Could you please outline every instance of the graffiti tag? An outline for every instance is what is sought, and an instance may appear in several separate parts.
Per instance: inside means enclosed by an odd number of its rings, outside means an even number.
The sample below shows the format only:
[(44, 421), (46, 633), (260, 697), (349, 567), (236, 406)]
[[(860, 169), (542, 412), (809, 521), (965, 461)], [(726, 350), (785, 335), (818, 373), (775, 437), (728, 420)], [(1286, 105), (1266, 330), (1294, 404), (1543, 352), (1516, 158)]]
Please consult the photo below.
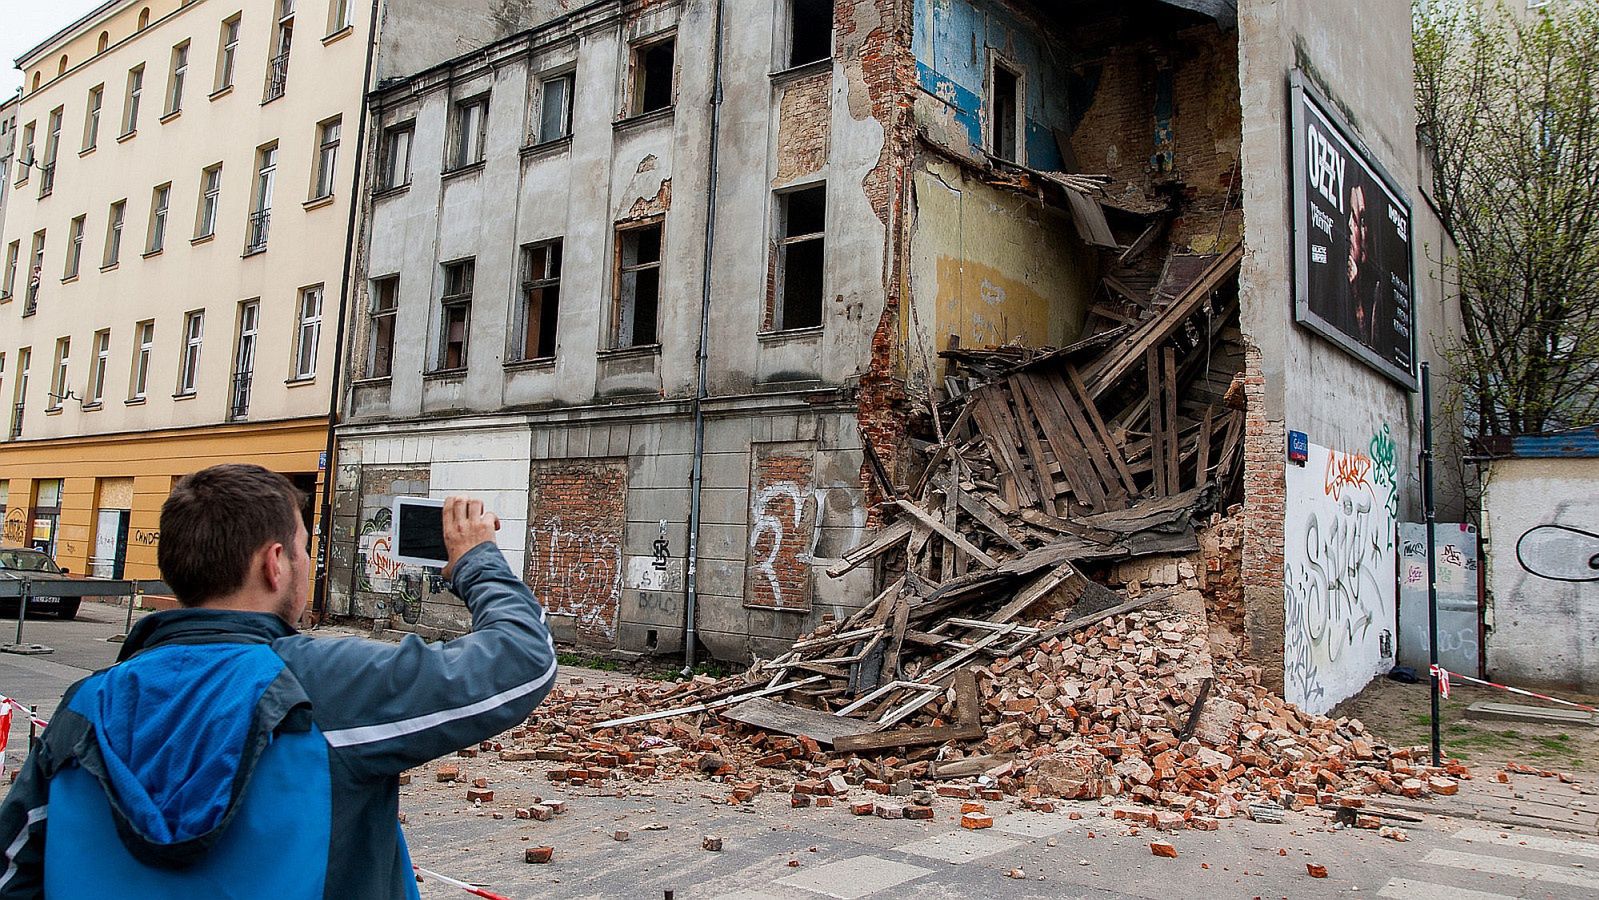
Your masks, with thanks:
[(540, 598), (551, 612), (572, 615), (580, 632), (607, 640), (614, 639), (616, 615), (623, 588), (624, 566), (622, 549), (616, 534), (585, 526), (565, 526), (560, 517), (552, 517), (542, 524), (529, 527), (528, 548), (528, 571), (544, 590)]
[(1370, 489), (1371, 485), (1368, 478), (1372, 470), (1372, 460), (1363, 453), (1346, 454), (1333, 451), (1329, 453), (1324, 480), (1324, 493), (1337, 502), (1345, 491), (1351, 489)]

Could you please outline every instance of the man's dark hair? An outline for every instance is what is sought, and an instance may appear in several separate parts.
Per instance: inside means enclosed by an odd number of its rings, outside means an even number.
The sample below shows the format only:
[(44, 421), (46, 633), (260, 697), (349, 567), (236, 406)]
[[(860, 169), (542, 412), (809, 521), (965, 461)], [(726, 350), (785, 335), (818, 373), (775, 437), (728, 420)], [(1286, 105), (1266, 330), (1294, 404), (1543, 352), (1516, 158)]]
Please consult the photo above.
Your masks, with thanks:
[(198, 606), (236, 590), (244, 584), (251, 559), (264, 546), (275, 541), (293, 547), (305, 495), (283, 476), (252, 464), (222, 464), (205, 469), (180, 479), (161, 508), (158, 563), (162, 576), (183, 606)]

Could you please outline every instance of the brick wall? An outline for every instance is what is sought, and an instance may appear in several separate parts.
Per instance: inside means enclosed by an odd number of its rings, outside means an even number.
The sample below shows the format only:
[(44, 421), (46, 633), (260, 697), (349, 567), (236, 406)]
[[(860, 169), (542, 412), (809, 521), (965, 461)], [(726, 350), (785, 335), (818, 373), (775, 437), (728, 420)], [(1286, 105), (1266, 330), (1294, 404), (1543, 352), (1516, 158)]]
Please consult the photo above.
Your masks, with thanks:
[(551, 616), (567, 617), (578, 643), (609, 648), (615, 645), (617, 616), (623, 585), (623, 552), (626, 522), (627, 468), (626, 459), (590, 459), (566, 461), (533, 461), (529, 482), (528, 534), (525, 579)]
[[(1081, 172), (1111, 175), (1110, 194), (1140, 201), (1164, 197), (1182, 200), (1182, 214), (1172, 225), (1170, 235), (1173, 247), (1200, 253), (1214, 250), (1220, 224), (1223, 247), (1241, 236), (1239, 163), (1242, 117), (1239, 101), (1237, 35), (1207, 25), (1168, 35), (1161, 35), (1119, 43), (1093, 64), (1099, 68), (1099, 83), (1070, 140)], [(1163, 143), (1157, 134), (1157, 84), (1168, 78), (1171, 86), (1170, 137)], [(1169, 166), (1155, 158), (1163, 149), (1171, 152)], [(1160, 254), (1148, 254), (1156, 266), (1161, 260)]]
[(1285, 532), (1284, 534), (1286, 437), (1284, 421), (1266, 418), (1266, 387), (1259, 349), (1252, 345), (1246, 349), (1245, 390), (1247, 406), (1244, 457), (1244, 530), (1242, 554), (1244, 618), (1250, 656), (1262, 669), (1264, 685), (1280, 693), (1283, 689), (1283, 654), (1285, 638), (1284, 569)]
[(751, 467), (749, 537), (745, 598), (746, 607), (809, 612), (812, 607), (812, 575), (811, 552), (816, 522), (813, 495), (813, 456), (781, 446), (755, 446)]
[[(904, 277), (904, 258), (909, 239), (904, 210), (907, 194), (907, 170), (914, 143), (914, 124), (911, 109), (916, 87), (915, 60), (911, 49), (912, 5), (901, 0), (839, 0), (835, 13), (840, 58), (844, 60), (851, 85), (846, 98), (852, 117), (872, 116), (884, 125), (884, 147), (878, 164), (862, 184), (879, 220), (888, 226), (890, 236), (884, 279), (885, 307), (873, 333), (867, 370), (861, 376), (858, 393), (860, 437), (878, 451), (892, 478), (901, 466), (906, 422), (900, 316)], [(861, 476), (871, 507), (882, 498), (867, 466), (863, 465)]]

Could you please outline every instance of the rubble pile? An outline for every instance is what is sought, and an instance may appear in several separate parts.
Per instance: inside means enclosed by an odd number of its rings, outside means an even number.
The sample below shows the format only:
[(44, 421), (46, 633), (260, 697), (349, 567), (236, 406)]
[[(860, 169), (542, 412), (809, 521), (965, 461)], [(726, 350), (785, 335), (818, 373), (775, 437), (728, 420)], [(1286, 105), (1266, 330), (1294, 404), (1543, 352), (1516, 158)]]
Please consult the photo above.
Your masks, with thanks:
[[(827, 573), (831, 576), (874, 564), (881, 592), (848, 618), (825, 622), (784, 654), (732, 679), (555, 693), (503, 750), (502, 758), (549, 761), (548, 778), (580, 785), (688, 775), (719, 779), (738, 803), (766, 790), (787, 791), (794, 805), (828, 805), (856, 788), (881, 794), (996, 799), (1009, 795), (1035, 805), (1063, 799), (1121, 798), (1146, 805), (1120, 812), (1168, 829), (1246, 813), (1259, 817), (1314, 803), (1352, 812), (1370, 795), (1447, 793), (1465, 769), (1435, 770), (1413, 763), (1420, 755), (1382, 745), (1357, 721), (1306, 715), (1260, 686), (1259, 672), (1239, 658), (1238, 613), (1221, 598), (1239, 579), (1217, 578), (1209, 595), (1184, 587), (1235, 563), (1237, 525), (1217, 512), (1241, 480), (1244, 419), (1236, 283), (1241, 249), (1223, 254), (1171, 257), (1155, 291), (1108, 330), (1060, 350), (948, 348), (947, 402), (928, 404), (921, 466), (896, 485), (874, 453), (867, 453), (882, 502), (882, 528)], [(1142, 559), (1173, 570), (1163, 589), (1107, 581)], [(868, 814), (882, 804), (854, 803)], [(1195, 522), (1209, 525), (1203, 544)]]

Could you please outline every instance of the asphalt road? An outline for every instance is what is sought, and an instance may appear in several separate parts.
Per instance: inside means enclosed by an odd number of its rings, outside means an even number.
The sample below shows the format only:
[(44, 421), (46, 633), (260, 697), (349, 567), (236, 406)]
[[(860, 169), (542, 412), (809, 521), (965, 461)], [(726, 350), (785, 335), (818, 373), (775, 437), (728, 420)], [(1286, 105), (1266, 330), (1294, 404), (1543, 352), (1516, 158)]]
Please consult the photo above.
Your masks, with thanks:
[[(661, 898), (670, 890), (678, 900), (794, 900), (878, 898), (1049, 898), (1374, 897), (1425, 900), (1503, 900), (1507, 898), (1587, 898), (1599, 896), (1599, 839), (1427, 815), (1402, 844), (1366, 831), (1335, 830), (1315, 813), (1295, 813), (1282, 826), (1230, 820), (1218, 832), (1134, 833), (1099, 804), (1068, 804), (1051, 814), (1011, 811), (1008, 803), (989, 804), (996, 826), (976, 833), (958, 829), (958, 801), (942, 800), (931, 823), (852, 817), (845, 803), (833, 808), (790, 809), (785, 793), (762, 794), (741, 808), (721, 804), (726, 788), (697, 780), (574, 790), (548, 781), (538, 763), (505, 763), (486, 755), (456, 760), (468, 777), (484, 776), (495, 791), (494, 801), (477, 807), (465, 800), (466, 783), (437, 783), (431, 766), (418, 770), (400, 798), (413, 858), (419, 864), (512, 897)], [(85, 674), (113, 662), (120, 645), (104, 640), (122, 631), (126, 610), (89, 601), (75, 622), (29, 619), (23, 638), (55, 649), (45, 656), (0, 655), (0, 693), (37, 705), (48, 719), (65, 688)], [(514, 811), (539, 799), (568, 801), (569, 812), (548, 822), (515, 819)], [(27, 722), (15, 717), (9, 762), (19, 763), (26, 744)], [(554, 846), (554, 862), (539, 866), (522, 862), (526, 847)], [(469, 896), (458, 889), (429, 883), (421, 888), (428, 899)], [(1150, 840), (1169, 840), (1180, 852), (1176, 860), (1151, 856)], [(707, 833), (723, 838), (722, 853), (700, 849)], [(0, 620), (5, 640), (14, 639), (15, 620)], [(1325, 865), (1328, 878), (1310, 878), (1306, 866)], [(613, 675), (573, 672), (593, 683)], [(613, 839), (617, 829), (630, 832), (625, 843)]]

